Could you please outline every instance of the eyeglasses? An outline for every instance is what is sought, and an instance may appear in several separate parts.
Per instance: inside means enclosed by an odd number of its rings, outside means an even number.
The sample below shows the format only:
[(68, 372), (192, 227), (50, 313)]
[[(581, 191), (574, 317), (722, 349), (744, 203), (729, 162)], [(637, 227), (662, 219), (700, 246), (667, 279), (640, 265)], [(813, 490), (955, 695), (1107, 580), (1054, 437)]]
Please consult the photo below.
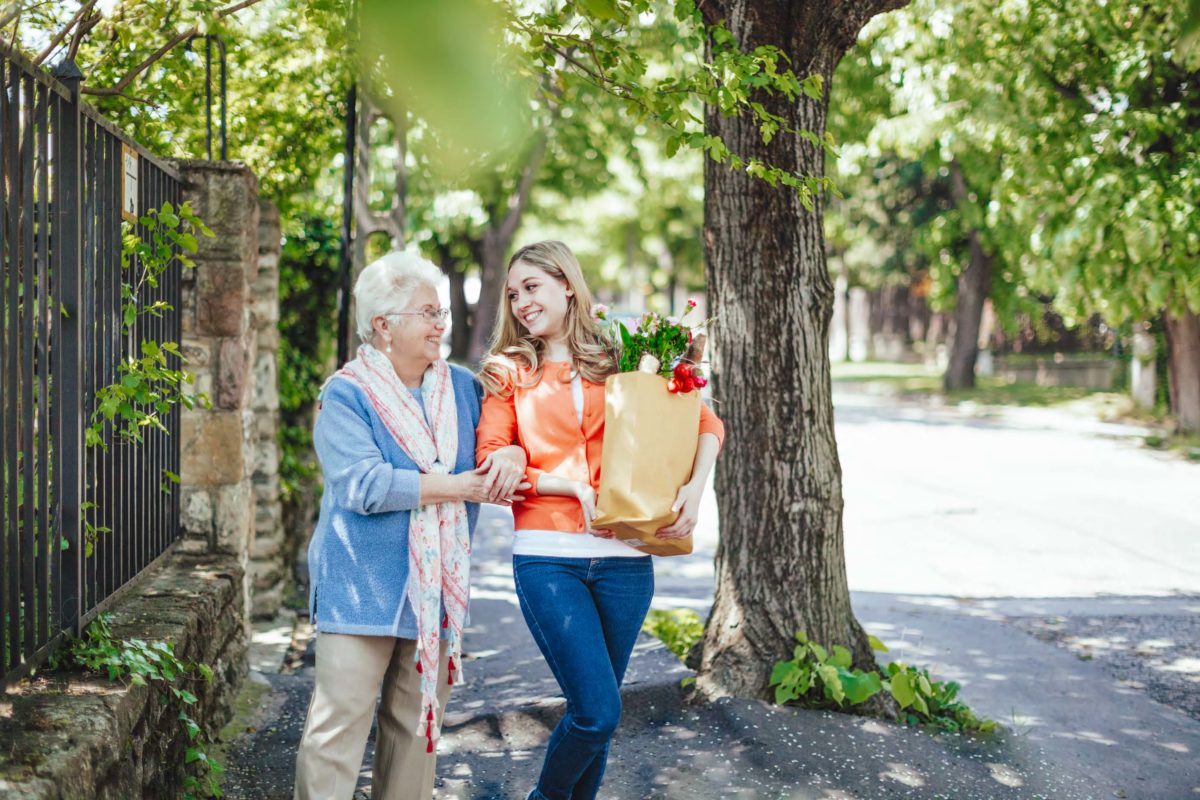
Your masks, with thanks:
[(447, 308), (440, 308), (436, 309), (426, 308), (421, 311), (407, 312), (394, 312), (384, 315), (385, 317), (406, 316), (422, 316), (426, 322), (432, 324), (439, 322), (445, 322), (451, 314), (451, 310)]

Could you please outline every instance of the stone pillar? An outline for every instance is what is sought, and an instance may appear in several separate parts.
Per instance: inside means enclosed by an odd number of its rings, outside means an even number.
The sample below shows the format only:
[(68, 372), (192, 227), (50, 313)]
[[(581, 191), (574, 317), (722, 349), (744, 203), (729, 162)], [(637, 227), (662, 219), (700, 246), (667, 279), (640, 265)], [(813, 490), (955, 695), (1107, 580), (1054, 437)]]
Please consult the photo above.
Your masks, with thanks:
[(1156, 401), (1156, 346), (1155, 337), (1148, 332), (1146, 323), (1135, 323), (1133, 328), (1130, 384), (1132, 397), (1136, 406), (1142, 409), (1152, 409)]
[(272, 203), (260, 200), (257, 275), (253, 290), (252, 308), (257, 337), (257, 353), (254, 363), (254, 392), (250, 405), (257, 420), (257, 439), (255, 443), (252, 475), (255, 510), (254, 532), (249, 551), (251, 591), (251, 617), (257, 619), (273, 617), (280, 608), (285, 588), (282, 511), (278, 468), (279, 458), (277, 439), (280, 421), (277, 369), (277, 352), (279, 345), (279, 269), (281, 234), (279, 213)]
[[(181, 310), (185, 367), (196, 376), (195, 390), (207, 394), (210, 405), (183, 411), (181, 429), (181, 549), (187, 552), (226, 553), (235, 556), (245, 570), (255, 525), (254, 473), (259, 436), (255, 411), (250, 407), (254, 392), (254, 361), (257, 351), (257, 329), (251, 308), (251, 292), (259, 276), (259, 209), (256, 178), (244, 165), (227, 162), (177, 161), (184, 185), (183, 198), (215, 234), (215, 238), (200, 238), (195, 270), (185, 270)], [(251, 608), (248, 576), (243, 585), (243, 608)]]

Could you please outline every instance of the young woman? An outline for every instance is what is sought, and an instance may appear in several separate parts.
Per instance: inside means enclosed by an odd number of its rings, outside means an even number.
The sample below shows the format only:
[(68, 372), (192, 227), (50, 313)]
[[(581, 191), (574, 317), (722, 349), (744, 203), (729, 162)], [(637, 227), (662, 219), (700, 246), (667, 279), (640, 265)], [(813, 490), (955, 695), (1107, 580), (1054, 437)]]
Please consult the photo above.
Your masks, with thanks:
[[(595, 516), (604, 426), (604, 380), (616, 370), (615, 359), (591, 316), (592, 300), (576, 258), (564, 243), (547, 241), (520, 248), (508, 265), (506, 296), (480, 376), (486, 394), (477, 431), (477, 462), (492, 461), (488, 497), (504, 498), (524, 481), (530, 485), (514, 505), (514, 578), (522, 612), (567, 701), (567, 711), (551, 735), (539, 780), (528, 796), (534, 800), (585, 800), (595, 797), (602, 780), (610, 741), (621, 713), (619, 688), (653, 593), (653, 570), (650, 557), (590, 525)], [(724, 426), (707, 407), (702, 407), (698, 447), (690, 480), (679, 489), (675, 505), (680, 517), (658, 535), (669, 538), (688, 536), (696, 522), (701, 495), (723, 440)]]

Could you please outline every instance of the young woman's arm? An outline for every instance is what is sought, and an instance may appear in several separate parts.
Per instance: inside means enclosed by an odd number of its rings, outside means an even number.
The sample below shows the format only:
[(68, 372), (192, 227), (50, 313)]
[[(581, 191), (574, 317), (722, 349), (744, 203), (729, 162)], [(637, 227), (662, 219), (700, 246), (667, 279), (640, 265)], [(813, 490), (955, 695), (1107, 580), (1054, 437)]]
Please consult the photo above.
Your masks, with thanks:
[(573, 497), (579, 500), (585, 519), (586, 528), (590, 531), (592, 522), (596, 515), (596, 495), (591, 485), (585, 482), (566, 479), (544, 472), (539, 475), (535, 489), (538, 494)]
[(680, 488), (676, 499), (672, 506), (672, 511), (680, 511), (679, 515), (674, 523), (657, 531), (658, 537), (665, 539), (683, 538), (690, 535), (697, 521), (700, 502), (709, 476), (721, 447), (721, 441), (715, 433), (706, 432), (700, 434), (693, 466), (691, 478)]
[(476, 434), (476, 461), (478, 466), (487, 468), (487, 482), (488, 502), (506, 503), (525, 498), (516, 496), (517, 491), (536, 490), (536, 471), (528, 467), (528, 455), (524, 448), (517, 444), (517, 419), (514, 399), (511, 394), (506, 397), (491, 395), (484, 398)]

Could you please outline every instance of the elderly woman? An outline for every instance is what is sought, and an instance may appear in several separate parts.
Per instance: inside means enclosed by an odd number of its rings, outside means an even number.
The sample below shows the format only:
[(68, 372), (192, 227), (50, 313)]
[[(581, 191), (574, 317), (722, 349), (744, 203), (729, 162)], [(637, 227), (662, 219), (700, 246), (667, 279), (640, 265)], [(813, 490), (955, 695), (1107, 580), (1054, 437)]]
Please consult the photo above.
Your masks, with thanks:
[(372, 796), (376, 800), (422, 799), (431, 797), (435, 768), (434, 744), (447, 698), (461, 666), (462, 631), (467, 617), (470, 543), (479, 508), (498, 479), (508, 491), (499, 500), (510, 504), (525, 486), (510, 483), (511, 467), (475, 463), (475, 429), (479, 420), (482, 390), (470, 372), (441, 360), (441, 344), (449, 311), (440, 307), (436, 288), (442, 274), (434, 265), (414, 254), (391, 253), (365, 267), (355, 286), (356, 324), (362, 343), (356, 358), (331, 377), (322, 390), (313, 441), (325, 476), (319, 520), (309, 548), (310, 613), (316, 627), (316, 680), (297, 759), (295, 798), (333, 800), (352, 798), (377, 701), (379, 719)]

